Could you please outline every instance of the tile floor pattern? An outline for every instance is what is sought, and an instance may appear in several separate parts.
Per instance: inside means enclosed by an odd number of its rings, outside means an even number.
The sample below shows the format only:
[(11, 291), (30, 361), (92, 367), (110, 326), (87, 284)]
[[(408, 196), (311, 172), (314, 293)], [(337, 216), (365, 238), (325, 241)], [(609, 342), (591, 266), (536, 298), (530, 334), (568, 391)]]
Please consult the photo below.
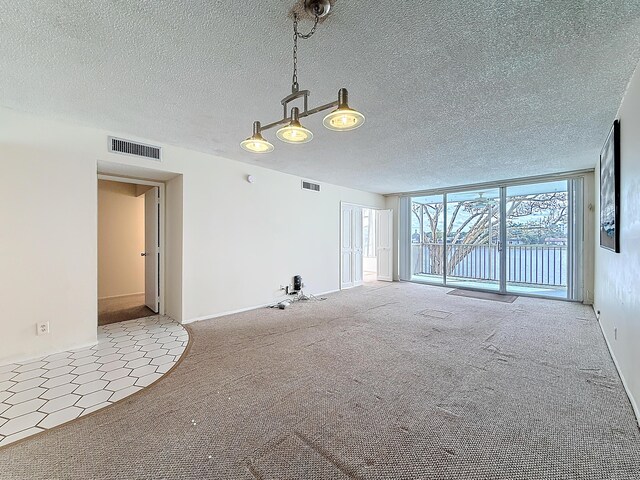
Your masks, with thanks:
[(188, 332), (179, 324), (166, 316), (155, 316), (98, 327), (98, 344), (92, 347), (55, 354), (40, 359), (14, 364), (0, 366), (0, 447), (4, 445), (63, 423), (109, 405), (151, 384), (171, 369), (184, 352), (188, 341)]

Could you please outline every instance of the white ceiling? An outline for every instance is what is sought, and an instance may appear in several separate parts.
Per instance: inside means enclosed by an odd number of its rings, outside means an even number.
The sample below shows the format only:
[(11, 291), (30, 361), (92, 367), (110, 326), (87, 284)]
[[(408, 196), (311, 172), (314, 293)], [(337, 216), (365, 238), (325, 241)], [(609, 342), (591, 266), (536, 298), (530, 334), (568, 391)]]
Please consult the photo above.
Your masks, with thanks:
[(337, 0), (332, 13), (313, 38), (300, 42), (300, 84), (312, 91), (311, 106), (332, 101), (341, 86), (349, 88), (351, 105), (366, 114), (367, 124), (354, 132), (336, 133), (323, 129), (321, 113), (302, 122), (316, 133), (313, 142), (302, 146), (285, 145), (275, 139), (274, 130), (264, 134), (277, 146), (274, 153), (257, 157), (241, 150), (238, 143), (250, 134), (253, 119), (268, 123), (282, 116), (280, 99), (290, 92), (292, 27), (287, 15), (293, 0), (258, 1), (188, 0), (129, 1), (125, 0), (0, 0), (0, 105), (85, 125), (89, 125), (202, 151), (314, 179), (382, 193), (417, 190), (593, 167), (630, 77), (640, 57), (640, 0), (565, 0), (549, 1), (509, 0), (405, 1)]

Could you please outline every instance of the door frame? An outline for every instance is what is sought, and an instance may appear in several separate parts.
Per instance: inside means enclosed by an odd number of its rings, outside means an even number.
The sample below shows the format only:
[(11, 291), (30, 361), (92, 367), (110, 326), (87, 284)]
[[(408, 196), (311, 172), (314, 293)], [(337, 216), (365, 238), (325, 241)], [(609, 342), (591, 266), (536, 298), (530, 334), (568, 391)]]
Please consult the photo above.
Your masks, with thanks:
[[(362, 209), (367, 209), (375, 211), (386, 210), (383, 208), (375, 207), (368, 205), (351, 202), (347, 202), (341, 201), (339, 207), (339, 220), (340, 224), (339, 231), (339, 268), (338, 277), (340, 289), (341, 290), (352, 288), (356, 286), (342, 287), (342, 273), (343, 263), (342, 246), (343, 224), (343, 220), (342, 215), (344, 206), (352, 207), (356, 207)], [(362, 278), (364, 278), (364, 267), (363, 269)]]
[[(159, 310), (158, 315), (165, 315), (165, 249), (166, 242), (165, 238), (165, 184), (162, 182), (152, 181), (135, 178), (101, 174), (97, 174), (97, 179), (102, 180), (139, 185), (158, 187), (160, 199), (159, 200), (160, 215), (159, 222), (159, 238), (160, 242), (159, 249)], [(96, 256), (96, 262), (98, 261)]]

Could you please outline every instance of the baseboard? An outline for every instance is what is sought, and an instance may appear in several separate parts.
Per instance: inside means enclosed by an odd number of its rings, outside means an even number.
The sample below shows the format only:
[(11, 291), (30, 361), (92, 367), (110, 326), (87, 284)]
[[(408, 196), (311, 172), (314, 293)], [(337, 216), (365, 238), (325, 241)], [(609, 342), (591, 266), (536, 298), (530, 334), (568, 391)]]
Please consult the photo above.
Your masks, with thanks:
[[(267, 307), (282, 300), (286, 300), (286, 296), (280, 300), (274, 301), (272, 302), (240, 309), (213, 314), (186, 320), (180, 323), (184, 324), (188, 324), (200, 321), (218, 318), (226, 316), (245, 312)], [(312, 294), (312, 295), (316, 296), (320, 296), (335, 293), (341, 291), (338, 289)]]
[(595, 306), (592, 305), (600, 329), (610, 354), (620, 378), (633, 410), (636, 417), (636, 421), (640, 427), (640, 409), (638, 404), (632, 394), (629, 388), (623, 373), (620, 368), (615, 354), (600, 321), (599, 317), (595, 309)]
[(98, 300), (107, 300), (119, 298), (129, 297), (134, 296), (143, 295), (146, 293), (144, 292), (140, 292), (138, 293), (134, 293), (117, 295), (113, 296), (102, 297), (98, 297)]
[(65, 352), (79, 350), (92, 347), (98, 344), (98, 341), (75, 345), (68, 348), (54, 350), (40, 354), (36, 356), (25, 356), (2, 360), (0, 363), (0, 366), (5, 366), (3, 365), (26, 363), (39, 360), (39, 359)]

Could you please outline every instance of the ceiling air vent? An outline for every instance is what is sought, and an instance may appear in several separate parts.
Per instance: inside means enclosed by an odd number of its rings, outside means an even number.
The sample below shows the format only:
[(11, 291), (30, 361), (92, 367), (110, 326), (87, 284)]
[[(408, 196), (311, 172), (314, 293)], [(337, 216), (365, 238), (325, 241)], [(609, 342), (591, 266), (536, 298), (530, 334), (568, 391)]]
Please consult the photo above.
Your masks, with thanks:
[(159, 161), (161, 161), (161, 149), (160, 147), (133, 142), (115, 137), (108, 137), (109, 141), (109, 151), (111, 152), (137, 156), (143, 157)]
[(302, 189), (307, 190), (318, 192), (320, 192), (320, 186), (321, 185), (302, 180)]

